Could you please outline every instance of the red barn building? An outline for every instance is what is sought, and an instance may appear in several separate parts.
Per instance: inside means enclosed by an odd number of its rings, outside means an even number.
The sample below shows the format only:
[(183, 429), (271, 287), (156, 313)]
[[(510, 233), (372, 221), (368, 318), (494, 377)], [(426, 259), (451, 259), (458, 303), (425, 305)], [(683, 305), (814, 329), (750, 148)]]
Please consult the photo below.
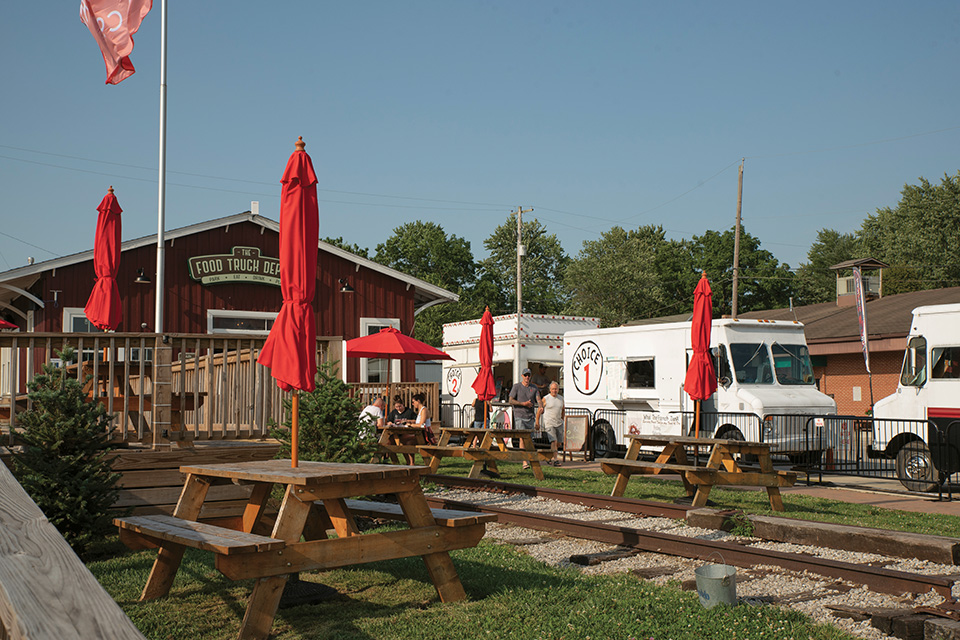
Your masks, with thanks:
[[(247, 212), (165, 232), (164, 333), (267, 334), (283, 300), (279, 285), (279, 223)], [(317, 283), (314, 304), (318, 336), (341, 336), (347, 340), (392, 326), (409, 335), (418, 309), (459, 299), (456, 294), (324, 242), (319, 242)], [(92, 250), (0, 273), (0, 315), (27, 332), (97, 332), (87, 321), (83, 310), (96, 279)], [(117, 280), (123, 306), (123, 320), (117, 332), (154, 332), (155, 296), (156, 235), (124, 241)], [(383, 382), (386, 362), (345, 359), (347, 382)], [(414, 362), (394, 361), (393, 381), (413, 381), (415, 374)]]

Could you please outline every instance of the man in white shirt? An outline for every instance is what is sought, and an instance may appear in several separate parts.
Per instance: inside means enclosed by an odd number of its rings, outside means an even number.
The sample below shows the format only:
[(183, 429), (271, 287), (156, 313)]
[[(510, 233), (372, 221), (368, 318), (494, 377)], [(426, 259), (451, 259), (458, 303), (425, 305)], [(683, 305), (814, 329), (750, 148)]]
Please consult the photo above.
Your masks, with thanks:
[(384, 402), (383, 398), (378, 396), (373, 403), (365, 407), (359, 416), (359, 421), (366, 425), (361, 434), (365, 438), (374, 440), (377, 436), (377, 431), (383, 428), (384, 424)]
[[(563, 448), (563, 426), (565, 409), (563, 397), (559, 393), (559, 384), (554, 381), (549, 384), (549, 394), (541, 398), (537, 416), (537, 421), (541, 430), (551, 443), (551, 448), (555, 450)], [(560, 466), (560, 460), (556, 458), (551, 462), (555, 466)]]

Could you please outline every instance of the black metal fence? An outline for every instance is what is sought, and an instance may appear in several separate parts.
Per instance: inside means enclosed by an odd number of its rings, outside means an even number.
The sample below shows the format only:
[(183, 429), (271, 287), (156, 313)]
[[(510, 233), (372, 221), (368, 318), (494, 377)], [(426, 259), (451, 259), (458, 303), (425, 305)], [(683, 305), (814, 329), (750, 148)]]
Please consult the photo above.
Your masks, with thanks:
[[(933, 418), (928, 420), (878, 419), (867, 416), (773, 414), (762, 417), (752, 413), (701, 412), (699, 430), (700, 437), (754, 440), (770, 444), (774, 459), (778, 464), (801, 468), (808, 472), (897, 479), (906, 487), (916, 490), (935, 490), (954, 474), (960, 472), (960, 418)], [(601, 421), (608, 423), (615, 434), (629, 432), (628, 411), (613, 409), (599, 409), (592, 411), (583, 407), (565, 407), (567, 416), (588, 416), (590, 427)], [(472, 426), (472, 406), (444, 405), (444, 423), (459, 426)], [(693, 436), (697, 430), (695, 412), (672, 412), (681, 418), (680, 434)], [(621, 437), (616, 444), (621, 447), (626, 444)]]

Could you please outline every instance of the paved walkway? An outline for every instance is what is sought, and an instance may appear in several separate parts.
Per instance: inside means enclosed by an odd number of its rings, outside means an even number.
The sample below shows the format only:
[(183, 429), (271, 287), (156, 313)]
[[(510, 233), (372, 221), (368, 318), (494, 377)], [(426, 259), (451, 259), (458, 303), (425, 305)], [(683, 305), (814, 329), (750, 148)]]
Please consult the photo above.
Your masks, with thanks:
[[(780, 488), (785, 498), (790, 494), (800, 494), (859, 504), (869, 504), (882, 508), (913, 512), (960, 516), (960, 487), (954, 487), (954, 500), (950, 501), (944, 493), (944, 500), (938, 500), (938, 494), (925, 494), (905, 491), (900, 483), (894, 479), (831, 475), (824, 474), (822, 484), (818, 483), (816, 476), (812, 476), (810, 485), (806, 484), (802, 475), (795, 486)], [(564, 462), (564, 468), (591, 470), (602, 473), (599, 462), (574, 462)], [(664, 479), (677, 480), (676, 475), (664, 475)], [(746, 487), (742, 490), (763, 490)]]

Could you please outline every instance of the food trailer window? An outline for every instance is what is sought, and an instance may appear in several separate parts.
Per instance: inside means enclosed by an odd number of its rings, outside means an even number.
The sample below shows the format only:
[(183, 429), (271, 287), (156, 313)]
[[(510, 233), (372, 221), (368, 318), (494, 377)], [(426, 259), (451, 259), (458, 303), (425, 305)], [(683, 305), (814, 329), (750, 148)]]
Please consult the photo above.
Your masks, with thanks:
[(654, 358), (649, 358), (638, 360), (631, 360), (627, 362), (627, 388), (655, 388), (655, 369)]

